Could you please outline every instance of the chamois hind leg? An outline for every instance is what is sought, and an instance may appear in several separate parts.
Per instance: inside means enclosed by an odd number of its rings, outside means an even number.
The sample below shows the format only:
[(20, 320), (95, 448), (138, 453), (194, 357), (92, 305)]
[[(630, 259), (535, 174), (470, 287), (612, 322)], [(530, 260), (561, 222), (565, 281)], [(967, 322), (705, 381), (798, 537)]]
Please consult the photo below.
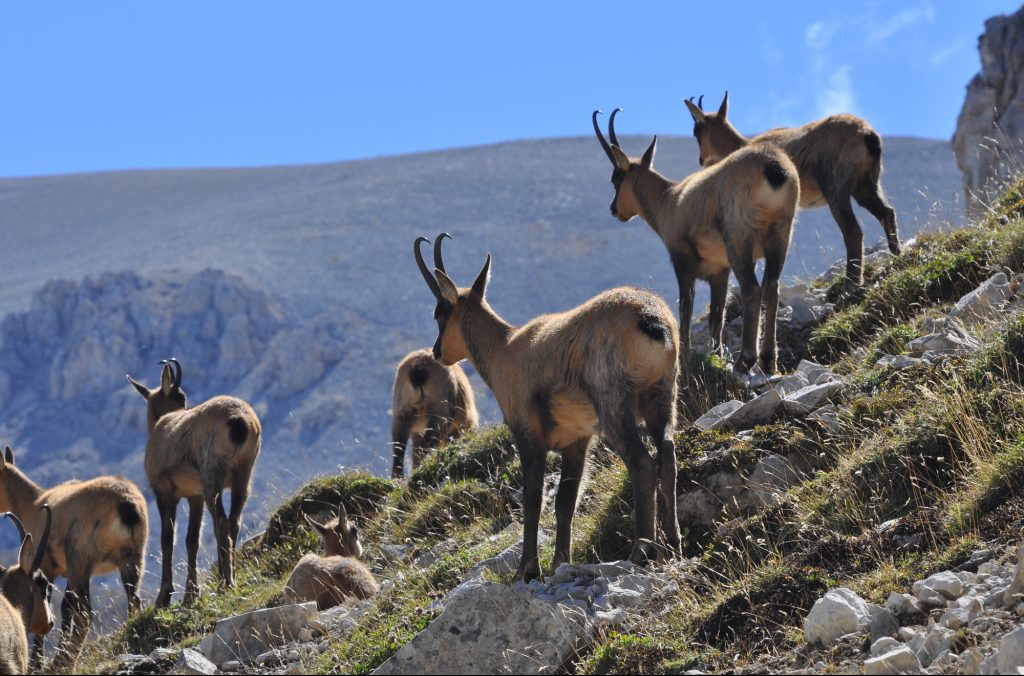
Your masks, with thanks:
[(634, 544), (630, 558), (632, 562), (643, 565), (655, 554), (656, 542), (655, 526), (656, 480), (655, 464), (642, 440), (635, 418), (635, 413), (631, 404), (633, 393), (621, 392), (617, 395), (626, 399), (597, 410), (603, 434), (625, 463), (633, 487), (634, 497), (634, 515), (635, 525)]
[(201, 470), (203, 495), (204, 502), (212, 517), (215, 537), (217, 543), (218, 571), (222, 584), (227, 587), (233, 587), (234, 582), (233, 577), (232, 554), (228, 519), (223, 506), (223, 481), (224, 469), (207, 467)]
[(681, 551), (681, 540), (677, 512), (677, 462), (673, 437), (675, 426), (675, 388), (673, 383), (666, 383), (665, 386), (656, 388), (645, 394), (641, 402), (641, 412), (657, 451), (656, 458), (656, 470), (658, 479), (657, 498), (657, 511), (662, 532), (667, 547), (671, 555), (679, 555)]
[(578, 492), (584, 471), (588, 445), (590, 441), (590, 437), (581, 439), (561, 451), (561, 471), (555, 504), (556, 520), (556, 529), (555, 550), (551, 568), (556, 569), (561, 563), (572, 563), (572, 524), (577, 504)]
[(708, 321), (710, 334), (712, 338), (714, 350), (719, 357), (724, 357), (724, 349), (723, 330), (728, 291), (729, 269), (715, 275), (708, 279), (711, 294)]
[(431, 407), (426, 414), (427, 424), (420, 443), (415, 445), (413, 451), (412, 470), (414, 473), (430, 452), (442, 444), (444, 440), (447, 426), (446, 411), (442, 411), (439, 407)]
[(752, 248), (749, 243), (744, 243), (736, 249), (729, 251), (733, 270), (739, 282), (742, 297), (743, 313), (743, 344), (741, 353), (734, 363), (735, 372), (748, 373), (756, 361), (761, 309), (761, 288), (756, 277), (755, 264), (752, 253)]
[(119, 566), (119, 572), (126, 595), (128, 615), (132, 615), (141, 610), (141, 599), (138, 591), (145, 564), (143, 556), (145, 550), (141, 547), (129, 549), (123, 552), (123, 558)]
[(897, 255), (901, 254), (901, 248), (898, 231), (896, 212), (887, 201), (879, 181), (866, 177), (855, 187), (853, 195), (857, 202), (874, 216), (881, 224), (885, 232), (889, 249), (892, 254)]
[(519, 453), (522, 474), (523, 490), (523, 517), (524, 529), (522, 554), (517, 574), (518, 578), (527, 582), (541, 576), (538, 548), (538, 530), (543, 501), (543, 485), (547, 451), (542, 440), (534, 439), (529, 433), (513, 425), (512, 428), (514, 441)]
[(62, 604), (62, 628), (61, 635), (51, 667), (51, 671), (57, 673), (74, 673), (75, 666), (91, 622), (90, 579), (87, 571), (74, 570), (69, 572), (67, 585)]
[(247, 501), (250, 489), (251, 473), (251, 472), (235, 472), (231, 482), (231, 506), (228, 518), (230, 545), (232, 549), (237, 548), (240, 529), (242, 511)]
[(176, 515), (178, 500), (174, 498), (162, 496), (157, 494), (157, 503), (161, 524), (161, 555), (162, 559), (161, 586), (153, 606), (160, 608), (168, 606), (173, 592), (173, 552), (175, 532)]
[(778, 303), (779, 281), (786, 258), (789, 244), (789, 228), (773, 237), (768, 238), (764, 245), (766, 262), (763, 280), (764, 323), (759, 356), (759, 364), (764, 374), (773, 375), (777, 369), (777, 356), (776, 333)]
[(679, 290), (679, 309), (680, 317), (679, 326), (681, 343), (679, 353), (679, 358), (683, 382), (689, 384), (690, 336), (694, 296), (694, 290), (696, 278), (693, 272), (696, 268), (697, 262), (696, 258), (687, 252), (672, 253), (671, 259), (677, 279)]
[(847, 288), (852, 289), (863, 285), (863, 231), (852, 208), (850, 193), (831, 190), (824, 193), (832, 214), (842, 233), (847, 252), (846, 281)]
[(204, 507), (204, 502), (202, 496), (192, 496), (188, 498), (189, 508), (189, 517), (186, 538), (187, 560), (188, 570), (184, 601), (185, 606), (190, 606), (198, 599), (199, 591), (197, 576), (197, 559)]
[(400, 479), (404, 477), (404, 468), (406, 448), (410, 435), (413, 417), (411, 413), (400, 413), (396, 412), (392, 422), (391, 432), (392, 438), (392, 452), (393, 450), (391, 477), (393, 479)]

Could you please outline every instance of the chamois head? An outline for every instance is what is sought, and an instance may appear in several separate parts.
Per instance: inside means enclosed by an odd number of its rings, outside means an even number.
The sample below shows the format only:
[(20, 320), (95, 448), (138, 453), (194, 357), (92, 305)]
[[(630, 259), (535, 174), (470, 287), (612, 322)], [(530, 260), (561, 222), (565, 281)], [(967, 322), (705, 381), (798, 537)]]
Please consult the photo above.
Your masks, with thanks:
[(343, 503), (339, 502), (338, 516), (325, 524), (321, 524), (305, 514), (303, 515), (306, 521), (320, 536), (324, 543), (326, 556), (346, 556), (358, 558), (362, 555), (362, 547), (359, 541), (359, 532), (354, 523), (349, 522), (345, 508)]
[(127, 380), (148, 403), (147, 409), (148, 425), (151, 430), (159, 418), (168, 413), (186, 408), (187, 400), (185, 392), (181, 389), (182, 367), (176, 358), (160, 361), (163, 366), (160, 387), (152, 390), (126, 374)]
[(597, 116), (602, 112), (596, 109), (591, 116), (595, 133), (601, 145), (613, 166), (611, 181), (615, 189), (615, 195), (610, 206), (611, 214), (624, 223), (642, 212), (636, 193), (635, 184), (636, 176), (651, 171), (658, 137), (653, 138), (649, 146), (640, 160), (631, 159), (621, 149), (614, 130), (614, 118), (621, 108), (616, 108), (611, 114), (609, 121), (609, 134), (610, 144), (603, 136), (598, 125)]
[(26, 533), (20, 520), (13, 513), (7, 512), (3, 514), (15, 523), (21, 539), (18, 564), (7, 567), (0, 566), (0, 592), (30, 620), (25, 629), (30, 633), (44, 635), (52, 629), (54, 623), (50, 608), (50, 602), (53, 586), (40, 569), (48, 544), (52, 515), (49, 505), (44, 504), (41, 508), (47, 512), (47, 521), (38, 547), (34, 547), (32, 534)]
[(691, 98), (684, 101), (694, 120), (694, 126), (693, 133), (698, 143), (699, 151), (699, 161), (701, 166), (710, 166), (718, 162), (738, 147), (736, 140), (740, 135), (727, 119), (728, 103), (728, 92), (726, 91), (722, 102), (717, 112), (705, 112), (702, 108), (703, 95), (699, 96), (696, 105)]
[(489, 253), (485, 262), (471, 288), (459, 289), (446, 273), (441, 253), (441, 244), (444, 238), (451, 238), (447, 233), (441, 233), (434, 242), (434, 273), (429, 271), (423, 259), (420, 249), (420, 242), (430, 242), (426, 237), (418, 237), (414, 244), (414, 256), (423, 277), (436, 300), (434, 316), (438, 326), (438, 337), (433, 347), (434, 358), (449, 366), (470, 356), (461, 327), (462, 317), (469, 308), (482, 306), (487, 307), (485, 296), (486, 286), (489, 280), (489, 272), (491, 258)]

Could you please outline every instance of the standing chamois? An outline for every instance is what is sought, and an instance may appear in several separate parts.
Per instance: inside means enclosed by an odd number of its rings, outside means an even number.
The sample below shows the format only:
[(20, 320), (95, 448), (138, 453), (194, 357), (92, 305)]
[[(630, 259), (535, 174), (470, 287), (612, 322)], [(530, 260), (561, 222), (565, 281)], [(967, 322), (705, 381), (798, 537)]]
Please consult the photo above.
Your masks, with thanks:
[[(610, 213), (624, 223), (638, 214), (657, 232), (668, 250), (679, 284), (680, 329), (683, 345), (681, 352), (684, 369), (689, 360), (690, 326), (696, 279), (708, 280), (711, 290), (709, 329), (720, 356), (723, 352), (722, 336), (730, 268), (740, 282), (743, 310), (743, 348), (733, 367), (739, 372), (748, 372), (758, 358), (763, 372), (770, 374), (776, 370), (775, 326), (778, 303), (778, 282), (787, 256), (800, 187), (796, 168), (783, 151), (768, 144), (758, 144), (734, 153), (726, 160), (675, 183), (653, 170), (656, 136), (640, 160), (630, 159), (620, 148), (614, 130), (615, 109), (609, 121), (609, 144), (598, 127), (596, 110), (592, 116), (594, 131), (613, 167), (611, 179), (615, 192)], [(758, 357), (757, 348), (762, 301), (765, 309), (765, 328)], [(756, 279), (755, 264), (760, 257), (766, 260), (762, 284)]]
[(394, 382), (392, 412), (392, 444), (393, 450), (392, 479), (403, 477), (406, 446), (411, 434), (413, 442), (412, 471), (416, 470), (428, 451), (478, 426), (478, 417), (472, 388), (463, 370), (456, 364), (447, 367), (435, 360), (428, 348), (410, 352), (399, 364)]
[[(144, 461), (146, 473), (156, 497), (161, 521), (162, 577), (155, 607), (168, 606), (173, 589), (173, 548), (177, 506), (182, 497), (189, 501), (189, 519), (186, 537), (188, 568), (185, 596), (186, 605), (193, 603), (198, 593), (197, 572), (197, 557), (204, 503), (212, 515), (218, 550), (218, 570), (222, 583), (231, 588), (234, 584), (232, 556), (239, 532), (241, 513), (250, 491), (252, 473), (261, 445), (261, 425), (255, 412), (244, 400), (229, 396), (216, 396), (191, 409), (186, 409), (186, 393), (181, 389), (182, 373), (180, 362), (173, 358), (162, 362), (161, 387), (151, 390), (128, 375), (128, 381), (146, 401), (149, 434)], [(230, 517), (225, 514), (223, 503), (224, 489), (231, 489)]]
[(739, 149), (752, 144), (771, 144), (783, 149), (797, 167), (800, 177), (800, 208), (813, 208), (828, 205), (842, 233), (847, 251), (846, 281), (849, 289), (863, 284), (863, 231), (852, 208), (851, 197), (878, 219), (885, 232), (890, 252), (897, 256), (901, 251), (896, 214), (887, 201), (880, 183), (882, 168), (882, 139), (864, 119), (848, 114), (832, 115), (799, 127), (774, 129), (749, 139), (738, 132), (727, 119), (728, 97), (727, 91), (717, 113), (702, 111), (701, 98), (696, 105), (691, 99), (685, 101), (694, 121), (693, 133), (699, 145), (701, 166), (712, 165)]
[[(446, 273), (441, 254), (442, 233), (434, 243), (434, 273), (429, 272), (420, 252), (421, 237), (413, 244), (416, 262), (436, 301), (434, 312), (439, 334), (432, 351), (436, 359), (449, 365), (468, 358), (494, 393), (513, 436), (523, 471), (524, 548), (517, 574), (526, 581), (541, 575), (537, 547), (538, 527), (543, 498), (545, 462), (549, 449), (562, 454), (562, 469), (556, 500), (556, 537), (553, 567), (571, 560), (571, 527), (588, 447), (593, 435), (601, 434), (625, 462), (634, 489), (635, 537), (631, 560), (641, 564), (657, 553), (655, 526), (656, 501), (667, 546), (673, 553), (679, 550), (680, 536), (676, 514), (676, 464), (673, 439), (678, 361), (678, 330), (670, 309), (658, 295), (631, 286), (608, 290), (566, 312), (539, 316), (518, 329), (506, 322), (492, 310), (485, 298), (491, 260), (489, 255), (471, 288), (458, 289)], [(644, 421), (657, 447), (657, 462), (653, 461), (640, 437), (639, 422)]]
[(284, 602), (291, 604), (316, 601), (320, 611), (342, 604), (347, 597), (354, 597), (361, 600), (376, 595), (380, 589), (373, 575), (358, 559), (363, 554), (357, 527), (349, 521), (343, 502), (339, 503), (338, 516), (324, 525), (303, 514), (306, 521), (320, 536), (324, 543), (325, 555), (307, 554), (296, 564), (285, 585)]
[(5, 513), (16, 525), (21, 541), (18, 564), (5, 568), (0, 565), (0, 674), (27, 674), (29, 665), (27, 633), (43, 636), (53, 628), (53, 619), (49, 604), (53, 586), (39, 568), (47, 547), (52, 517), (49, 506), (44, 504), (41, 508), (47, 511), (47, 521), (38, 547), (33, 546), (32, 535), (26, 532), (19, 519), (11, 512)]
[[(16, 467), (12, 449), (8, 446), (0, 463), (0, 511), (8, 511), (19, 517), (27, 533), (43, 533), (51, 516), (42, 514), (42, 506), (47, 504), (52, 512), (52, 527), (39, 568), (53, 582), (60, 576), (68, 578), (62, 606), (62, 632), (53, 663), (54, 672), (73, 671), (91, 622), (90, 580), (94, 576), (119, 571), (126, 594), (129, 613), (137, 611), (141, 606), (138, 590), (144, 568), (148, 526), (145, 498), (135, 483), (119, 477), (104, 476), (85, 481), (68, 481), (48, 489), (40, 488)], [(43, 636), (36, 633), (34, 651), (36, 656), (41, 656)]]

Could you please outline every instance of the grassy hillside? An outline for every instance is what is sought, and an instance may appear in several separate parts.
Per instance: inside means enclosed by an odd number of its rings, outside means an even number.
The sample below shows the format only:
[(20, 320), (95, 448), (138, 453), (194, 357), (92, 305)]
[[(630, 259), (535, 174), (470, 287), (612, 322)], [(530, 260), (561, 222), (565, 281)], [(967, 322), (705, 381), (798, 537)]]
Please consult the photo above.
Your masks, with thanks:
[[(838, 434), (814, 422), (782, 419), (746, 434), (699, 432), (684, 423), (677, 435), (681, 487), (722, 467), (745, 468), (763, 454), (796, 452), (815, 459), (819, 471), (755, 517), (726, 521), (713, 533), (683, 526), (688, 554), (699, 564), (680, 581), (679, 595), (647, 610), (643, 624), (605, 637), (572, 666), (579, 673), (677, 673), (693, 667), (709, 670), (765, 667), (777, 655), (803, 644), (801, 625), (807, 610), (828, 586), (846, 585), (874, 602), (933, 571), (956, 565), (982, 543), (1016, 542), (1024, 528), (1024, 319), (1014, 314), (977, 332), (982, 350), (900, 371), (875, 365), (882, 354), (898, 354), (928, 318), (941, 316), (958, 298), (995, 272), (1024, 273), (1024, 182), (1009, 191), (986, 222), (953, 233), (922, 236), (902, 257), (868, 267), (865, 291), (849, 298), (829, 289), (839, 308), (803, 347), (808, 357), (830, 365), (849, 382), (841, 402)], [(316, 479), (276, 511), (267, 534), (240, 553), (239, 588), (227, 594), (204, 594), (197, 608), (143, 613), (113, 634), (90, 643), (81, 668), (91, 672), (107, 670), (118, 652), (147, 652), (160, 645), (194, 645), (219, 617), (271, 603), (296, 559), (315, 546), (315, 536), (304, 527), (300, 514), (327, 511), (341, 498), (360, 524), (368, 545), (367, 560), (396, 584), (376, 600), (348, 638), (333, 643), (326, 654), (304, 666), (317, 673), (368, 672), (391, 655), (436, 615), (430, 603), (459, 583), (470, 567), (519, 539), (518, 461), (506, 427), (486, 428), (440, 450), (404, 484), (355, 473)], [(610, 452), (598, 446), (593, 453), (574, 533), (576, 561), (591, 562), (625, 557), (632, 538), (630, 491), (624, 465)], [(699, 399), (680, 402), (685, 423), (730, 392), (730, 377), (717, 364), (701, 363)], [(390, 560), (385, 545), (411, 544), (413, 556), (431, 551), (437, 560), (424, 567)], [(541, 550), (542, 562), (550, 562), (551, 547)], [(549, 470), (557, 472), (558, 458), (552, 455)], [(554, 526), (548, 509), (543, 526)]]

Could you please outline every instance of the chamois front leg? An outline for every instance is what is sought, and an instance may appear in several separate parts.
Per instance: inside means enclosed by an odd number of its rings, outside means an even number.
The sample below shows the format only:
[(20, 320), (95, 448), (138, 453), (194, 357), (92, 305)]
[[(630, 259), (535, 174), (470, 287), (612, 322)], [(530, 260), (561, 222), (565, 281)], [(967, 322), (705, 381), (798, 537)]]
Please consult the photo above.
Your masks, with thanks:
[(523, 517), (524, 529), (522, 554), (517, 574), (518, 578), (527, 582), (541, 576), (538, 547), (538, 532), (543, 500), (543, 488), (546, 456), (547, 452), (542, 443), (534, 440), (526, 433), (514, 430), (513, 434), (520, 460), (523, 486)]
[(198, 600), (199, 590), (197, 575), (197, 560), (204, 508), (204, 502), (202, 496), (193, 496), (188, 498), (189, 506), (189, 518), (186, 536), (187, 562), (187, 578), (184, 601), (186, 606), (191, 606)]
[(859, 287), (863, 284), (863, 231), (852, 208), (850, 193), (829, 191), (825, 196), (833, 216), (839, 226), (843, 236), (847, 252), (846, 282), (847, 290), (852, 290)]
[(710, 302), (708, 323), (715, 353), (720, 357), (724, 357), (725, 347), (723, 337), (723, 331), (728, 291), (729, 269), (708, 278), (710, 289)]
[(90, 585), (88, 572), (78, 571), (69, 571), (68, 583), (62, 604), (62, 634), (50, 669), (55, 673), (74, 673), (76, 663), (91, 623)]
[(578, 491), (583, 475), (589, 438), (583, 438), (561, 452), (561, 472), (555, 504), (556, 520), (556, 531), (555, 550), (551, 568), (556, 569), (562, 563), (572, 563), (572, 523), (577, 504)]
[(680, 318), (679, 327), (681, 344), (679, 354), (679, 359), (684, 383), (688, 383), (690, 360), (690, 328), (692, 319), (695, 285), (696, 278), (693, 272), (695, 264), (691, 257), (686, 255), (673, 254), (672, 261), (677, 278), (679, 289), (679, 308)]
[(153, 605), (157, 608), (163, 608), (169, 605), (173, 591), (173, 552), (175, 532), (176, 514), (178, 500), (167, 496), (161, 496), (158, 492), (157, 503), (161, 524), (161, 546), (162, 568), (160, 589)]

